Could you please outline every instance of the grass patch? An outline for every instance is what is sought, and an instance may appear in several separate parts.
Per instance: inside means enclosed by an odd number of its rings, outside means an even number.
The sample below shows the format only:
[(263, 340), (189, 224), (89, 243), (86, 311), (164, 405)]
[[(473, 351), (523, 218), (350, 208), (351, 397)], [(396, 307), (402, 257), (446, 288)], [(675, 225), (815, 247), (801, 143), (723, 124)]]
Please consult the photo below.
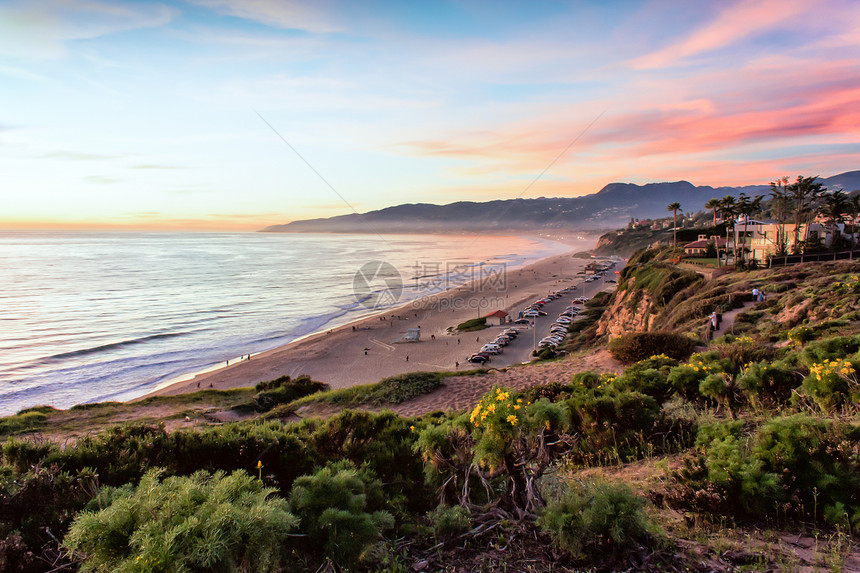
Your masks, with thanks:
[(150, 396), (133, 404), (144, 406), (168, 405), (173, 406), (184, 406), (204, 404), (210, 404), (216, 407), (230, 407), (252, 399), (256, 389), (249, 387), (224, 390), (207, 389), (191, 393), (165, 396)]
[(15, 415), (0, 419), (0, 436), (6, 436), (13, 435), (35, 431), (44, 427), (47, 423), (48, 417), (46, 413), (39, 411), (32, 411), (33, 409)]
[(45, 405), (41, 405), (23, 409), (16, 413), (19, 415), (35, 412), (37, 413), (48, 414), (54, 413), (60, 411), (52, 406)]
[(69, 411), (76, 412), (98, 410), (119, 407), (124, 406), (124, 404), (120, 402), (112, 401), (106, 402), (88, 403), (75, 405), (70, 408), (69, 407)]
[(320, 393), (297, 400), (288, 406), (299, 407), (314, 403), (329, 404), (341, 406), (374, 405), (398, 404), (430, 392), (441, 386), (443, 378), (455, 375), (473, 374), (487, 372), (484, 370), (454, 373), (446, 372), (418, 372), (399, 375), (386, 378), (377, 383), (362, 385)]

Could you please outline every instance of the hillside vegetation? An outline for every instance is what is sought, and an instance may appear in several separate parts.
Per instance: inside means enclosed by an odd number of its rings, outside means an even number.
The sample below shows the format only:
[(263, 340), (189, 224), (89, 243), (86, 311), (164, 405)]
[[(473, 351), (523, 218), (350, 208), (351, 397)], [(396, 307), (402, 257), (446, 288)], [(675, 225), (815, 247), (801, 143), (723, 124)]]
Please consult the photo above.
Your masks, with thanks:
[[(404, 419), (392, 413), (343, 410), (329, 417), (289, 421), (308, 404), (376, 406), (444, 390), (445, 375), (408, 375), (351, 391), (326, 392), (307, 379), (281, 380), (235, 395), (232, 403), (256, 412), (246, 420), (192, 430), (173, 430), (148, 422), (116, 425), (70, 442), (40, 440), (34, 432), (59, 413), (37, 408), (3, 420), (9, 435), (0, 450), (0, 571), (504, 571), (841, 571), (853, 568), (860, 516), (860, 333), (860, 263), (832, 263), (733, 273), (709, 281), (671, 264), (671, 253), (652, 250), (630, 260), (615, 295), (596, 298), (572, 327), (576, 353), (589, 344), (601, 349), (617, 321), (630, 321), (630, 308), (641, 309), (650, 317), (635, 339), (628, 333), (614, 338), (612, 353), (626, 349), (628, 366), (617, 374), (586, 371), (519, 392), (498, 386), (465, 412), (435, 412)], [(742, 308), (728, 333), (706, 341), (703, 323), (712, 310)], [(749, 301), (754, 286), (768, 293), (764, 302)]]

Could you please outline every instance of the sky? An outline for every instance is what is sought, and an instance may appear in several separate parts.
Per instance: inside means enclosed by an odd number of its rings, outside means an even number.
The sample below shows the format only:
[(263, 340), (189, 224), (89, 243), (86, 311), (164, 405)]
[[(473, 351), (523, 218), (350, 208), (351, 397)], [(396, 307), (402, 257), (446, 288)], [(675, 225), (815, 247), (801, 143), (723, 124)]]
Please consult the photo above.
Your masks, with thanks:
[(0, 229), (53, 228), (91, 229), (250, 230), (293, 220), (363, 212), (395, 204), (593, 194), (610, 182), (690, 181), (698, 185), (765, 184), (783, 175), (832, 175), (860, 168), (860, 7), (857, 0), (718, 0), (474, 2), (210, 0), (124, 2), (100, 0), (0, 0)]

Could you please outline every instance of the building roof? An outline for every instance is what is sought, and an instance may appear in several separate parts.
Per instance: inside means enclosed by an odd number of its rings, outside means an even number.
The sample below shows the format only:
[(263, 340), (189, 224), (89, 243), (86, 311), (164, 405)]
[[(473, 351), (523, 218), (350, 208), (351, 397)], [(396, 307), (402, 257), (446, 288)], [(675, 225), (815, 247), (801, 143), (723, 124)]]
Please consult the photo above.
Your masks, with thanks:
[(504, 318), (508, 316), (508, 313), (502, 310), (498, 310), (494, 312), (484, 316), (484, 318), (496, 317), (500, 318)]
[[(698, 240), (684, 245), (684, 249), (693, 249), (698, 248), (705, 249), (711, 241), (711, 239), (705, 239), (703, 240)], [(726, 243), (726, 239), (720, 237), (716, 237), (715, 241), (716, 247), (724, 247)]]

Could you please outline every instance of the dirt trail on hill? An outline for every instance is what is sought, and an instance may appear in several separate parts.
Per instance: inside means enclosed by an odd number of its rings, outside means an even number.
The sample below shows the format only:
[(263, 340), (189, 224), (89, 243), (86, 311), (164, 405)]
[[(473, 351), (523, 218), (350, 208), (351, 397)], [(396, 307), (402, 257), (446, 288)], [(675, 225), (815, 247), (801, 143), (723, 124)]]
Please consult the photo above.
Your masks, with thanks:
[(723, 312), (720, 328), (714, 331), (713, 332), (713, 338), (716, 338), (732, 331), (734, 322), (737, 315), (758, 303), (750, 301), (748, 302), (744, 302), (744, 307), (733, 309), (724, 313)]

